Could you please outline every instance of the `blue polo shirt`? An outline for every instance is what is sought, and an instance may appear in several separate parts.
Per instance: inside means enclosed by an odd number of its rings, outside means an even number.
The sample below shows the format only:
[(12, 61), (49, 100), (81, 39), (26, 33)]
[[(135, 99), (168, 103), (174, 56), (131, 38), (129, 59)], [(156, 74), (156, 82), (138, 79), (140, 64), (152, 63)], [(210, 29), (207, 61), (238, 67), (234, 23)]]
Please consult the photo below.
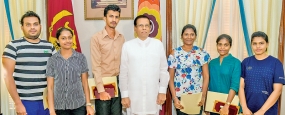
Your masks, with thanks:
[[(242, 71), (241, 75), (244, 79), (245, 86), (244, 91), (245, 89), (245, 95), (248, 108), (254, 113), (258, 111), (263, 105), (266, 101), (273, 91), (273, 84), (276, 83), (285, 84), (284, 75), (283, 65), (282, 64), (277, 58), (270, 56), (262, 60), (257, 60), (254, 55), (243, 60), (242, 65)], [(278, 107), (278, 101), (264, 114), (267, 115), (277, 115)]]

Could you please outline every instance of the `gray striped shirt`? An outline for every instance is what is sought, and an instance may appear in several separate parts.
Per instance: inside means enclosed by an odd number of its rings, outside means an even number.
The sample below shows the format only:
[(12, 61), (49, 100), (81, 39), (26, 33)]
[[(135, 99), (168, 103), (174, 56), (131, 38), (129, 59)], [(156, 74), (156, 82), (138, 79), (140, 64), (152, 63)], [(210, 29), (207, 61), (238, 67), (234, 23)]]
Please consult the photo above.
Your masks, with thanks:
[(41, 39), (39, 43), (31, 43), (26, 40), (27, 39), (22, 38), (17, 40), (12, 41), (8, 44), (6, 46), (3, 53), (3, 57), (4, 57), (12, 59), (16, 61), (15, 68), (13, 75), (15, 82), (18, 94), (19, 94), (21, 100), (42, 100), (42, 96), (44, 88), (46, 88), (47, 85), (45, 73), (46, 73), (46, 66), (48, 58), (52, 56), (56, 51), (52, 44), (48, 41), (42, 40)]
[(49, 60), (48, 59), (46, 76), (49, 77), (54, 77), (54, 105), (55, 109), (59, 110), (66, 109), (74, 109), (78, 108), (82, 106), (86, 103), (85, 97), (82, 84), (81, 77), (82, 73), (88, 72), (88, 67), (86, 57), (82, 54), (73, 50), (72, 56), (67, 59), (64, 59), (61, 55), (59, 50), (56, 54), (54, 54)]

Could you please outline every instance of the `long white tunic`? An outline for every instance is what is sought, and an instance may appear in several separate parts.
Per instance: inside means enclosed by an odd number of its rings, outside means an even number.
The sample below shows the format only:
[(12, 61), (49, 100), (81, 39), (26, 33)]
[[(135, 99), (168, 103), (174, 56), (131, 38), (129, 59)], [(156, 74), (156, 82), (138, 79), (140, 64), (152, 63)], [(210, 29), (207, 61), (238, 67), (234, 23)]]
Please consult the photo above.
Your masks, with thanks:
[(169, 80), (169, 74), (167, 70), (168, 66), (164, 49), (162, 42), (156, 39), (152, 38), (148, 38), (143, 41), (138, 38), (125, 42), (122, 49), (121, 60), (119, 81), (119, 85), (121, 92), (121, 98), (129, 97), (131, 102), (130, 109), (132, 114), (144, 115), (149, 114), (157, 114), (160, 106), (156, 102), (158, 93), (166, 93), (167, 88)]

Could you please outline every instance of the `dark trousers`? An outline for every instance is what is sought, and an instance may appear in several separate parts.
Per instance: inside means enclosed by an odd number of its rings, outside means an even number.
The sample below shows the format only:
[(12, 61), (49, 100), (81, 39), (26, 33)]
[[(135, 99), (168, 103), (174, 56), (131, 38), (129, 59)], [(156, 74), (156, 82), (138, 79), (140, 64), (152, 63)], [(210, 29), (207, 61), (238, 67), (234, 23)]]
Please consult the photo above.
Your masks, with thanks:
[[(180, 111), (180, 109), (176, 109), (177, 115), (190, 115), (188, 114), (187, 114), (183, 112)], [(200, 114), (192, 114), (195, 115), (202, 115), (202, 111), (201, 109)]]
[[(180, 109), (176, 109), (176, 111), (177, 115), (189, 115), (185, 113), (180, 111)], [(198, 115), (202, 115), (202, 108), (201, 106), (201, 110), (199, 114), (195, 114)], [(178, 97), (179, 100), (182, 100), (180, 99), (182, 98)]]
[(87, 113), (85, 104), (84, 106), (82, 106), (76, 109), (72, 109), (62, 110), (57, 110), (55, 111), (57, 115), (86, 115)]
[[(122, 111), (121, 98), (120, 91), (118, 87), (118, 97), (111, 98), (111, 100), (107, 100), (105, 101), (98, 99), (95, 100), (95, 103), (96, 115), (122, 115)], [(117, 82), (119, 85), (118, 76), (117, 78)]]

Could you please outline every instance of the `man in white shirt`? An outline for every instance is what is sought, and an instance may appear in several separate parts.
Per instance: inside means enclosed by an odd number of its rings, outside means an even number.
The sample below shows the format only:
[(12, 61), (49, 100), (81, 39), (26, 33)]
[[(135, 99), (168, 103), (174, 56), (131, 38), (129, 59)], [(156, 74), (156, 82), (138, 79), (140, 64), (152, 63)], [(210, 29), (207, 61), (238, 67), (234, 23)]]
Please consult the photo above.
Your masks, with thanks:
[(128, 113), (138, 115), (158, 115), (162, 104), (166, 101), (166, 92), (169, 80), (169, 74), (167, 70), (168, 66), (163, 45), (161, 41), (157, 39), (148, 37), (151, 29), (151, 23), (148, 17), (143, 15), (141, 15), (136, 17), (134, 21), (134, 29), (138, 37), (137, 39), (133, 39), (124, 43), (122, 50), (119, 80), (119, 86), (121, 90), (122, 103), (123, 107), (127, 108)]

